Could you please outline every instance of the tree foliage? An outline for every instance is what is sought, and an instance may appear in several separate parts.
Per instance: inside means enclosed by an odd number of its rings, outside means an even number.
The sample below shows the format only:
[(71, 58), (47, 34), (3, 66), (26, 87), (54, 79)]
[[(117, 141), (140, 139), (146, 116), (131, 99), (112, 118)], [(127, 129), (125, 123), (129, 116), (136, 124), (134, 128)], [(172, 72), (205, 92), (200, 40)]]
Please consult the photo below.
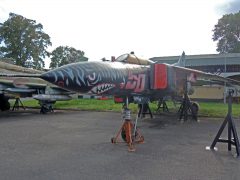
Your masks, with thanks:
[(213, 35), (213, 39), (214, 41), (218, 41), (217, 46), (217, 51), (221, 53), (240, 53), (240, 10), (238, 13), (232, 14), (233, 13), (224, 15), (223, 16), (222, 18), (218, 20), (218, 22), (215, 26), (214, 31), (213, 29), (214, 34)]
[(37, 24), (35, 20), (28, 19), (20, 15), (15, 14), (10, 12), (8, 20), (3, 23), (0, 27), (0, 53), (2, 57), (12, 58), (15, 60), (15, 64), (25, 67), (29, 67), (37, 69), (41, 69), (45, 66), (44, 62), (44, 58), (50, 56), (49, 52), (46, 50), (48, 46), (52, 46), (49, 35), (43, 32), (43, 27), (41, 23)]
[(62, 66), (67, 64), (72, 63), (83, 61), (87, 61), (89, 59), (85, 57), (84, 56), (84, 52), (80, 50), (76, 50), (75, 48), (66, 46), (60, 46), (53, 50), (51, 54), (51, 59), (50, 68), (54, 68)]

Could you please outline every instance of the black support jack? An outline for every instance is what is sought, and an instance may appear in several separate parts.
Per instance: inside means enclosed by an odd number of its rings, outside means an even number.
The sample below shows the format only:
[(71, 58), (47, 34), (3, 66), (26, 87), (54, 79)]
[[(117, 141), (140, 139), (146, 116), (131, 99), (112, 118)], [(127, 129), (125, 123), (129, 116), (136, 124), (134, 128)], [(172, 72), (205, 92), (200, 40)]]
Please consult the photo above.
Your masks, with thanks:
[(12, 110), (13, 112), (16, 108), (18, 110), (20, 107), (24, 109), (25, 111), (25, 108), (22, 102), (19, 97), (17, 97), (13, 106)]
[(158, 101), (157, 110), (156, 111), (160, 113), (160, 109), (162, 109), (164, 113), (165, 112), (169, 112), (169, 111), (165, 98), (160, 98)]
[[(233, 90), (229, 90), (228, 95), (228, 113), (219, 130), (217, 134), (210, 147), (206, 147), (206, 149), (214, 150), (216, 149), (215, 146), (217, 142), (223, 143), (227, 143), (228, 145), (228, 151), (231, 151), (232, 147), (232, 145), (235, 146), (236, 150), (236, 156), (239, 157), (240, 153), (240, 149), (238, 136), (237, 134), (236, 127), (234, 121), (232, 117), (232, 98)], [(223, 131), (227, 124), (228, 124), (228, 130), (227, 128), (228, 137), (229, 138), (225, 139), (220, 138), (221, 135)], [(233, 135), (233, 139), (232, 137)]]
[(152, 119), (153, 117), (153, 115), (149, 106), (149, 105), (148, 101), (147, 103), (138, 104), (139, 109), (138, 112), (138, 117), (140, 118), (145, 117), (146, 114), (149, 114)]

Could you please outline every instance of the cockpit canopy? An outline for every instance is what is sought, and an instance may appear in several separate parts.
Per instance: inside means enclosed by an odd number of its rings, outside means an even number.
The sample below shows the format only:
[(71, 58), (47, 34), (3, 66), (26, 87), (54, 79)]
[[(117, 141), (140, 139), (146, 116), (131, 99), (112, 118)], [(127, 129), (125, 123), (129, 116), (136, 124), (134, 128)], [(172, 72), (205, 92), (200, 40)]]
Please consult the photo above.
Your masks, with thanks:
[(120, 56), (116, 59), (117, 62), (121, 62), (130, 64), (145, 65), (149, 65), (154, 63), (153, 61), (146, 59), (138, 58), (136, 55), (132, 54), (124, 54)]

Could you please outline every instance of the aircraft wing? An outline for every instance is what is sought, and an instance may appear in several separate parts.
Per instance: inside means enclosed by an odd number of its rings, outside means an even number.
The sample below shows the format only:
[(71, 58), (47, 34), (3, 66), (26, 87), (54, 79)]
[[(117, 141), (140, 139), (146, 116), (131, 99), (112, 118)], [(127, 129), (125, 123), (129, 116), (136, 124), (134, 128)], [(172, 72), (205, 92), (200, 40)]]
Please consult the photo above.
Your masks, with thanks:
[(196, 70), (183, 67), (173, 66), (172, 67), (175, 71), (178, 78), (180, 77), (185, 80), (187, 79), (187, 81), (194, 83), (198, 81), (204, 81), (209, 83), (210, 82), (214, 82), (222, 84), (225, 83), (229, 85), (240, 85), (240, 81), (239, 81), (232, 79), (224, 77), (219, 75), (208, 73), (201, 71)]
[(15, 65), (0, 61), (0, 72), (4, 74), (39, 74), (43, 73), (43, 71), (27, 68)]
[[(51, 91), (50, 93), (55, 94), (73, 94), (73, 92), (68, 91), (60, 87), (46, 81), (39, 78), (29, 77), (11, 77), (12, 74), (4, 74), (7, 76), (1, 77), (0, 78), (0, 91), (6, 91), (14, 93), (15, 90), (18, 94), (22, 92), (24, 94), (27, 92), (33, 92), (34, 89), (36, 93), (37, 90), (47, 90), (48, 92)], [(11, 91), (7, 90), (7, 88), (12, 88)], [(15, 75), (23, 75), (23, 74), (14, 74)], [(26, 90), (28, 89), (31, 89), (31, 91)], [(33, 74), (29, 74), (31, 77), (32, 75)], [(28, 74), (24, 74), (25, 75), (29, 75)]]
[[(18, 75), (25, 74), (23, 75), (30, 74), (36, 74), (43, 73), (43, 71), (36, 70), (22, 67), (11, 64), (4, 62), (0, 61), (0, 72), (3, 74), (7, 75), (14, 74)], [(14, 89), (19, 93), (20, 93), (22, 89), (21, 88), (30, 88), (30, 87), (26, 85), (24, 87), (23, 84), (24, 82), (22, 80), (22, 84), (20, 81), (20, 86), (17, 84), (19, 84), (18, 81), (15, 80), (18, 78), (10, 77), (0, 77), (0, 90), (3, 91), (7, 89), (8, 88), (14, 88), (10, 90), (13, 91)], [(26, 78), (25, 82), (32, 80), (32, 78)], [(36, 86), (37, 89), (40, 86)], [(24, 90), (23, 92), (24, 94), (26, 90)], [(16, 88), (20, 88), (20, 89), (17, 90)], [(44, 83), (40, 83), (40, 85), (42, 84)]]
[[(2, 86), (12, 88), (12, 87), (17, 88), (23, 89), (24, 88), (29, 89), (27, 88), (34, 89), (39, 89), (44, 88), (48, 86), (54, 89), (63, 90), (61, 91), (66, 92), (66, 90), (64, 90), (61, 88), (42, 79), (36, 77), (40, 74), (44, 73), (44, 71), (35, 70), (35, 69), (26, 68), (3, 62), (0, 61), (0, 70), (1, 74), (7, 75), (4, 77), (0, 77), (0, 88), (2, 84)], [(25, 76), (29, 75), (29, 77), (11, 77), (13, 74), (17, 76), (17, 75), (22, 76), (20, 75), (25, 75)], [(36, 78), (32, 76), (34, 76), (35, 74)]]
[(42, 71), (36, 70), (22, 67), (6, 63), (0, 61), (0, 70), (1, 74), (0, 81), (0, 108), (2, 111), (10, 109), (10, 105), (8, 101), (9, 98), (27, 97), (31, 97), (39, 101), (41, 108), (40, 112), (44, 113), (52, 110), (52, 104), (56, 102), (56, 101), (67, 100), (71, 99), (71, 96), (68, 95), (73, 93), (65, 90), (58, 86), (39, 78), (40, 74), (45, 73)]

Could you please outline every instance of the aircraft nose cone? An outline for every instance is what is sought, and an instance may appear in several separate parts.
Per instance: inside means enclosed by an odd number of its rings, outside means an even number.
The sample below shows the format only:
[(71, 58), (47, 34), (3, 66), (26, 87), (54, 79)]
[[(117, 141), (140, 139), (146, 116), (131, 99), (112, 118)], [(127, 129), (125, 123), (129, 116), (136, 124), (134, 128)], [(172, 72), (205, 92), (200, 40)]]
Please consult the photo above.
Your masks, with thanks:
[(99, 94), (106, 91), (106, 92), (114, 87), (115, 87), (115, 83), (123, 79), (123, 75), (122, 71), (117, 71), (117, 75), (115, 70), (107, 64), (103, 63), (95, 62), (78, 62), (80, 63), (69, 64), (55, 69), (42, 74), (41, 78), (66, 90), (82, 93), (95, 92)]
[(78, 81), (76, 80), (78, 73), (75, 67), (78, 64), (68, 64), (70, 65), (63, 66), (50, 71), (46, 72), (41, 75), (41, 78), (51, 83), (63, 88), (71, 91), (76, 89), (78, 84), (77, 83)]

